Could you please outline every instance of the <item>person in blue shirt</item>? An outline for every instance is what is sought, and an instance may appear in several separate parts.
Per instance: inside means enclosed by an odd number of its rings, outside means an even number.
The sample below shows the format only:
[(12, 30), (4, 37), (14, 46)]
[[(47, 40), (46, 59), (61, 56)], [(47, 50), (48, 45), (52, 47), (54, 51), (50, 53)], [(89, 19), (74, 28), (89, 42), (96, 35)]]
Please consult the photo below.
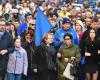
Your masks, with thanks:
[(79, 42), (77, 34), (74, 30), (72, 26), (71, 28), (71, 20), (68, 18), (64, 18), (62, 22), (62, 27), (61, 27), (55, 32), (54, 41), (55, 47), (56, 45), (58, 49), (61, 45), (65, 44), (64, 43), (64, 35), (68, 33), (72, 35), (73, 36), (73, 40), (74, 44), (79, 45)]

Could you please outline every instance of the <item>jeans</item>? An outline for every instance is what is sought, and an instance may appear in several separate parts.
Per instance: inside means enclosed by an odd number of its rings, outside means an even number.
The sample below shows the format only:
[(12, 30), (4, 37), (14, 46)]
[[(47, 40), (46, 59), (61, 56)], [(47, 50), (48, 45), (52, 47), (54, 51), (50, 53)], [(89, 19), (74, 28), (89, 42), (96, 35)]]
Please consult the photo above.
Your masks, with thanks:
[(2, 80), (3, 77), (0, 73), (0, 80)]
[(21, 80), (21, 78), (22, 74), (19, 74), (7, 73), (7, 80)]

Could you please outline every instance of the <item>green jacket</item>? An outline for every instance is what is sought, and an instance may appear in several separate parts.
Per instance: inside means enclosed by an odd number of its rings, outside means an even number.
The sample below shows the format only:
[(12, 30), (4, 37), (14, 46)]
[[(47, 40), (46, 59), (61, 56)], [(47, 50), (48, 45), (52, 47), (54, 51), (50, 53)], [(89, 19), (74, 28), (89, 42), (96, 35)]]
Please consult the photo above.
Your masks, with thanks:
[[(59, 58), (57, 58), (58, 65), (58, 69), (59, 77), (58, 76), (59, 80), (67, 80), (63, 78), (63, 73), (67, 65), (67, 63), (72, 61), (71, 60), (70, 58), (72, 57), (76, 57), (76, 61), (77, 63), (80, 62), (81, 56), (79, 47), (73, 44), (72, 44), (68, 47), (67, 47), (66, 43), (65, 45), (61, 46), (58, 52), (60, 55), (61, 53), (61, 57)], [(69, 62), (67, 62), (64, 61), (64, 58), (68, 58), (68, 61)]]

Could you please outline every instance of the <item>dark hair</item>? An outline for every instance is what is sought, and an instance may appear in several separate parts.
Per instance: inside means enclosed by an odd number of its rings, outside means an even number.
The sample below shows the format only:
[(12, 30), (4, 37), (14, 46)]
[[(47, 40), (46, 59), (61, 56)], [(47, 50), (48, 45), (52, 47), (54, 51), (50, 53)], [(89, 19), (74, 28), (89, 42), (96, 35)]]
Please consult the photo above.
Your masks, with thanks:
[(13, 41), (14, 41), (14, 44), (16, 40), (19, 39), (21, 40), (21, 38), (17, 37), (15, 37)]
[(7, 20), (9, 19), (10, 15), (9, 13), (4, 13), (3, 17)]
[(10, 23), (6, 23), (6, 26), (10, 26), (11, 24)]
[(32, 30), (25, 30), (24, 32), (24, 36), (22, 38), (22, 42), (25, 42), (27, 40), (25, 38), (27, 34), (30, 34), (30, 37), (33, 38), (34, 38), (34, 31)]
[(24, 34), (25, 37), (27, 34), (30, 34), (31, 37), (35, 36), (34, 35), (34, 31), (30, 30), (26, 30)]
[(79, 19), (83, 22), (86, 22), (85, 19), (81, 18), (83, 19)]
[[(87, 38), (86, 37), (87, 44), (90, 44), (91, 43), (90, 32), (92, 30), (94, 30), (95, 34), (96, 34), (96, 30), (92, 28), (89, 30), (89, 32)], [(98, 36), (95, 36), (94, 43), (95, 41), (97, 37)]]
[(25, 18), (27, 18), (27, 16), (33, 16), (29, 11), (26, 15), (25, 13)]
[(98, 17), (94, 17), (92, 20), (92, 22), (98, 22)]
[(64, 35), (64, 40), (67, 35), (72, 41), (73, 38), (71, 34), (68, 33)]
[(92, 28), (89, 30), (89, 34), (88, 37), (90, 35), (90, 31), (93, 30), (95, 31), (95, 35), (96, 34), (96, 30)]
[(13, 16), (14, 20), (19, 20), (19, 13), (13, 13)]

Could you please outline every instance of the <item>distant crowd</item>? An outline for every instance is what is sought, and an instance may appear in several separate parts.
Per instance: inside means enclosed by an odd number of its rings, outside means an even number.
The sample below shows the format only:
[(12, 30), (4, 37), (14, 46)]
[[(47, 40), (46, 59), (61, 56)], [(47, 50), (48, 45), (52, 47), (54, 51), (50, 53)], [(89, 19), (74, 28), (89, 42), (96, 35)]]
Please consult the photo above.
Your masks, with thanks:
[[(86, 0), (82, 0), (82, 4), (76, 4), (78, 0), (59, 0), (59, 2), (56, 1), (58, 0), (51, 1), (46, 0), (44, 1), (36, 0), (30, 1), (32, 0), (7, 0), (9, 1), (0, 3), (0, 80), (100, 80), (100, 24), (100, 2), (98, 2), (94, 8), (90, 7), (88, 1)], [(39, 36), (40, 35), (35, 35), (36, 24), (37, 12), (37, 7), (39, 7), (47, 18), (50, 23), (53, 27), (48, 33), (43, 36), (40, 46), (36, 46), (35, 41), (35, 36)], [(76, 63), (78, 68), (74, 68), (77, 72), (78, 73), (72, 75), (72, 79), (71, 79), (63, 74), (65, 70), (68, 65), (68, 63)], [(25, 28), (24, 30), (20, 31), (20, 27)], [(44, 25), (44, 29), (49, 26)], [(41, 26), (41, 23), (37, 24)]]

